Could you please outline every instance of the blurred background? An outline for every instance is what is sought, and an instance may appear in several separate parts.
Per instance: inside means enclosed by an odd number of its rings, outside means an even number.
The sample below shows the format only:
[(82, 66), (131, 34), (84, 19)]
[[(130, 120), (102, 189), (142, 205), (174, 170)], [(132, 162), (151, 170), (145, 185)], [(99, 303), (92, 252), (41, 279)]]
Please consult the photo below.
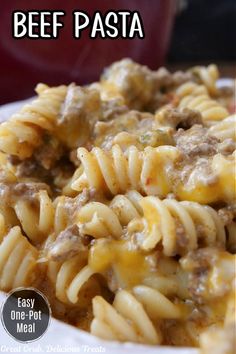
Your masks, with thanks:
[[(152, 70), (164, 65), (172, 71), (185, 68), (197, 64), (208, 64), (213, 62), (219, 65), (222, 75), (231, 77), (236, 75), (236, 0), (112, 0), (68, 0), (63, 2), (58, 0), (43, 0), (39, 1), (25, 0), (0, 0), (0, 31), (1, 35), (0, 44), (0, 104), (26, 98), (32, 96), (35, 85), (40, 81), (52, 85), (74, 82), (84, 84), (98, 79), (100, 74), (104, 67), (115, 61), (125, 57), (130, 57), (140, 63), (148, 65)], [(120, 9), (128, 9), (134, 11), (139, 11), (143, 21), (145, 32), (145, 39), (104, 39), (90, 40), (88, 30), (84, 31), (81, 39), (77, 40), (72, 37), (72, 10), (78, 10), (87, 11), (90, 15), (99, 9), (102, 13)], [(11, 37), (11, 15), (13, 10), (33, 10), (31, 9), (65, 10), (67, 15), (63, 20), (64, 26), (57, 40), (34, 40), (26, 39), (16, 40)]]

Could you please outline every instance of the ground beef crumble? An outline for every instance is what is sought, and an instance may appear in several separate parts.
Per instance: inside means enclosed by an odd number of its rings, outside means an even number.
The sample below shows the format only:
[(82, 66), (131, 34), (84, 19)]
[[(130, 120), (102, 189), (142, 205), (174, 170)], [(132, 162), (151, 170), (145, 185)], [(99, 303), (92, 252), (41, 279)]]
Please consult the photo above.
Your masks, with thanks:
[(48, 253), (48, 257), (54, 261), (66, 261), (80, 252), (86, 251), (89, 243), (90, 239), (86, 236), (81, 235), (79, 228), (76, 224), (72, 224), (74, 225), (69, 226), (58, 235), (56, 239), (52, 244)]
[(174, 137), (176, 143), (176, 147), (180, 149), (185, 155), (191, 159), (195, 157), (212, 156), (217, 153), (217, 146), (219, 142), (217, 138), (212, 136), (208, 134), (208, 130), (200, 125), (195, 125), (188, 130), (178, 129)]

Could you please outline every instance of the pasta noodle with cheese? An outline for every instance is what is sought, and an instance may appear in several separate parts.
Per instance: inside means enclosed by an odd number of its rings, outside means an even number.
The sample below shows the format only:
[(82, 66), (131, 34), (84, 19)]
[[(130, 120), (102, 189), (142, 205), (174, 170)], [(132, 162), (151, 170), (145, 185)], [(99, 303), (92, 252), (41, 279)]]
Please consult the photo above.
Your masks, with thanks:
[[(144, 191), (148, 194), (157, 194), (162, 196), (171, 191), (168, 181), (167, 170), (170, 169), (174, 162), (179, 157), (180, 153), (175, 147), (169, 146), (164, 146), (156, 148), (147, 147), (143, 152), (139, 152), (136, 147), (131, 146), (125, 154), (118, 145), (112, 147), (111, 154), (99, 148), (94, 148), (90, 153), (83, 148), (78, 148), (78, 155), (83, 165), (84, 170), (81, 176), (72, 184), (72, 188), (79, 191), (86, 187), (92, 187), (110, 191), (113, 195), (133, 189), (139, 191)], [(159, 171), (158, 175), (154, 173), (154, 169)]]
[[(206, 245), (211, 246), (218, 244), (223, 245), (225, 244), (226, 238), (224, 227), (215, 210), (208, 206), (203, 206), (197, 203), (184, 201), (178, 203), (176, 200), (166, 199), (161, 201), (158, 197), (146, 197), (140, 201), (144, 215), (143, 219), (144, 231), (144, 239), (141, 243), (141, 247), (146, 250), (148, 250), (155, 247), (158, 242), (161, 241), (163, 245), (163, 251), (165, 255), (172, 256), (177, 253), (177, 249), (183, 249), (183, 251), (196, 249), (198, 246), (198, 239), (200, 236)], [(135, 227), (135, 219), (128, 227), (134, 231)], [(197, 229), (197, 225), (201, 225), (201, 233), (198, 234)], [(141, 227), (139, 223), (137, 227)]]
[(235, 115), (232, 111), (233, 103), (233, 92), (219, 88), (219, 71), (216, 65), (200, 66), (172, 73), (163, 67), (153, 71), (126, 58), (108, 67), (97, 82), (81, 87), (75, 84), (52, 87), (40, 83), (36, 88), (37, 96), (0, 126), (0, 290), (6, 292), (18, 287), (36, 287), (48, 297), (54, 317), (106, 340), (178, 347), (200, 347), (202, 354), (216, 351), (221, 354), (233, 354), (235, 318), (235, 270), (236, 234)]

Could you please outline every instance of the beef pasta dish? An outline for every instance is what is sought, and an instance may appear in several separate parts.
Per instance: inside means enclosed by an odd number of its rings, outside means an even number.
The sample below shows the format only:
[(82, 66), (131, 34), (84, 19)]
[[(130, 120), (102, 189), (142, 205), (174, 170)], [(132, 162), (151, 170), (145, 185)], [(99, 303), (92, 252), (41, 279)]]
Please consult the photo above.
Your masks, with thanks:
[(48, 297), (54, 317), (107, 340), (169, 346), (200, 347), (202, 353), (233, 353), (235, 342), (235, 258), (236, 245), (235, 136), (236, 121), (232, 89), (218, 86), (219, 71), (216, 65), (196, 66), (185, 71), (170, 72), (164, 68), (154, 71), (125, 58), (105, 69), (99, 81), (82, 87), (76, 85), (49, 87), (45, 84), (38, 84), (36, 88), (37, 97), (0, 125), (0, 289), (5, 292), (17, 287), (36, 287)]

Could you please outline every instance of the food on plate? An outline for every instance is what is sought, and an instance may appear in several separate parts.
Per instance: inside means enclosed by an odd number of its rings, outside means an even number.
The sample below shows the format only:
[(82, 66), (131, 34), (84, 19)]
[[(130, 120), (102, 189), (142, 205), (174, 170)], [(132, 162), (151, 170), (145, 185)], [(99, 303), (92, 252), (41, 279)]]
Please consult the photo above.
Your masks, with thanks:
[(40, 84), (35, 88), (38, 96), (0, 126), (0, 289), (7, 292), (18, 286), (33, 286), (41, 290), (48, 298), (55, 317), (104, 339), (158, 345), (201, 347), (204, 354), (217, 349), (221, 353), (233, 353), (235, 317), (235, 238), (236, 234), (235, 147), (236, 116), (230, 112), (234, 93), (218, 88), (219, 71), (215, 65), (193, 67), (186, 71), (171, 73), (164, 67), (154, 71), (127, 58), (106, 68), (99, 81), (83, 87), (74, 84), (55, 87)]

